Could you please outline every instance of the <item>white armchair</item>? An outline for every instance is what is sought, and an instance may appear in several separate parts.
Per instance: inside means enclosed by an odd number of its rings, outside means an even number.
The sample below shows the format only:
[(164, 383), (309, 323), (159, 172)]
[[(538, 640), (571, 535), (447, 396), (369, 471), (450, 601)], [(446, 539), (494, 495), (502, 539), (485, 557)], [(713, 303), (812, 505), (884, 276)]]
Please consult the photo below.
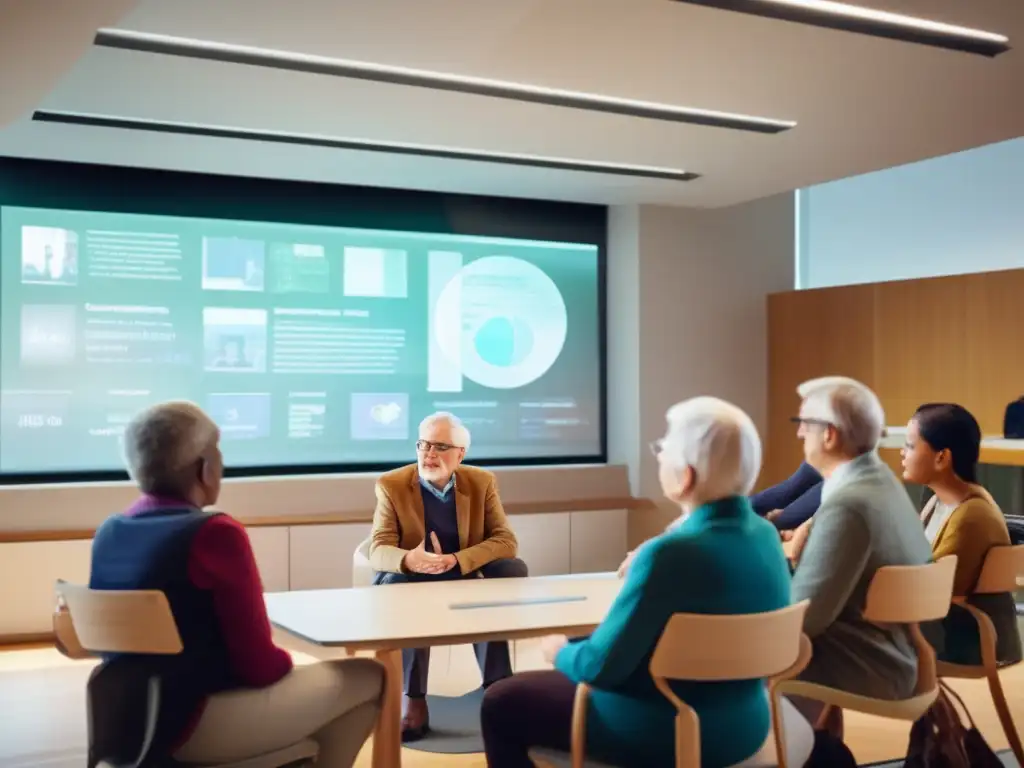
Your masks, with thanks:
[(369, 561), (369, 556), (370, 538), (367, 538), (359, 544), (353, 555), (352, 586), (357, 587), (371, 586), (373, 582), (373, 571)]

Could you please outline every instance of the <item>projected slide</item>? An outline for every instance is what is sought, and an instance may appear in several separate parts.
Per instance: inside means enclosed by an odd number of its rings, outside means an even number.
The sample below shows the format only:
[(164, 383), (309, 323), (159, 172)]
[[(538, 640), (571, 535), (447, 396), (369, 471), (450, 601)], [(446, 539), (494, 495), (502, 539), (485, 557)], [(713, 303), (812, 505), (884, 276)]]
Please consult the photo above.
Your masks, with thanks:
[(588, 243), (517, 240), (415, 232), (352, 229), (279, 223), (12, 207), (4, 205), (0, 215), (0, 474), (75, 473), (120, 469), (120, 439), (127, 421), (147, 404), (183, 398), (203, 406), (219, 426), (229, 467), (370, 465), (413, 461), (417, 424), (436, 409), (457, 413), (473, 432), (472, 460), (598, 456), (601, 446), (598, 245)]
[(435, 302), (433, 328), (441, 348), (450, 364), (457, 367), (465, 377), (479, 385), (495, 389), (517, 389), (535, 381), (548, 372), (559, 357), (566, 339), (568, 319), (565, 303), (556, 285), (545, 272), (528, 261), (508, 256), (489, 256), (467, 264), (450, 278)]

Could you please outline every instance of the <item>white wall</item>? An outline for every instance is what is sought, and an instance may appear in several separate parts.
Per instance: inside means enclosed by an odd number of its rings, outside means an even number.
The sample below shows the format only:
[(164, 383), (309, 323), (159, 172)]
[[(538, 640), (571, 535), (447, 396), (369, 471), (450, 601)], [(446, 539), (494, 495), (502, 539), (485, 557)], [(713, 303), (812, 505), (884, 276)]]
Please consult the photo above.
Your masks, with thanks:
[[(358, 545), (369, 535), (369, 523), (257, 527), (248, 531), (266, 591), (343, 588), (353, 586), (353, 556)], [(603, 572), (616, 569), (626, 552), (627, 514), (625, 510), (599, 510), (513, 515), (509, 521), (519, 540), (519, 553), (534, 575)], [(78, 583), (88, 582), (91, 540), (11, 543), (0, 544), (0, 582), (5, 596), (0, 614), (0, 637), (11, 640), (50, 632), (52, 624), (54, 581), (59, 578)]]
[[(794, 280), (794, 196), (787, 193), (729, 208), (703, 210), (648, 206), (613, 209), (610, 219), (609, 292), (609, 446), (615, 461), (629, 466), (635, 495), (661, 499), (655, 460), (646, 445), (664, 433), (666, 408), (685, 398), (710, 394), (732, 401), (750, 414), (764, 437), (767, 432), (767, 294), (792, 289)], [(635, 512), (630, 514), (630, 546), (660, 531), (677, 511), (665, 504), (659, 513)]]
[(979, 148), (811, 187), (799, 193), (800, 263), (799, 288), (812, 288), (989, 271), (1024, 267), (1024, 137)]
[[(225, 481), (218, 504), (221, 509), (244, 520), (290, 516), (344, 515), (366, 518), (371, 514), (375, 503), (374, 489), (376, 474), (362, 474), (234, 479)], [(128, 507), (138, 495), (129, 482), (0, 487), (0, 531), (72, 530), (96, 528), (107, 516)], [(561, 501), (630, 496), (627, 467), (609, 465), (498, 468), (495, 472), (500, 493), (505, 504)]]
[[(368, 522), (287, 525), (287, 517), (368, 513), (373, 508), (375, 475), (361, 475), (233, 480), (226, 483), (218, 507), (245, 520), (274, 519), (272, 525), (248, 528), (266, 591), (351, 587), (353, 552), (370, 531)], [(627, 551), (627, 512), (621, 508), (557, 512), (559, 502), (571, 502), (574, 510), (580, 500), (631, 496), (626, 466), (585, 466), (503, 468), (496, 472), (501, 495), (506, 504), (541, 502), (553, 505), (551, 513), (510, 515), (510, 523), (518, 535), (520, 554), (535, 575), (615, 570)], [(81, 583), (88, 580), (91, 541), (84, 539), (75, 541), (31, 541), (0, 544), (0, 589), (5, 595), (0, 616), (0, 640), (25, 638), (50, 631), (54, 583), (58, 578)], [(131, 503), (137, 493), (127, 482), (28, 487), (22, 486), (0, 488), (0, 531), (90, 529)]]

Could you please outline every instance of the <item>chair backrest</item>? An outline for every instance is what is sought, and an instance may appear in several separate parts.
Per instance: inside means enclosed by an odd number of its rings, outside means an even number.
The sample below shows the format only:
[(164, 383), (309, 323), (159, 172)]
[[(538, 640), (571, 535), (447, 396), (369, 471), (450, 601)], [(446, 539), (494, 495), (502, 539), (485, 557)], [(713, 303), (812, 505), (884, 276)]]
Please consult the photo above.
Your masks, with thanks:
[(56, 590), (68, 609), (75, 632), (83, 648), (93, 653), (114, 653), (168, 655), (181, 653), (183, 648), (182, 640), (165, 594), (154, 590), (136, 591), (94, 590), (84, 586), (57, 581)]
[(942, 558), (938, 561), (919, 566), (891, 566), (880, 568), (873, 577), (868, 589), (864, 611), (864, 619), (879, 624), (915, 624), (944, 618), (949, 613), (957, 558), (953, 554)]
[(864, 612), (864, 619), (877, 624), (902, 624), (907, 626), (918, 657), (918, 672), (914, 695), (930, 694), (938, 689), (935, 651), (924, 636), (919, 625), (924, 622), (942, 619), (948, 614), (953, 596), (953, 584), (957, 560), (954, 554), (928, 564), (919, 566), (891, 566), (880, 568), (875, 574), (868, 589)]
[(793, 666), (801, 655), (802, 623), (809, 601), (805, 600), (775, 611), (754, 614), (720, 615), (678, 613), (670, 617), (652, 656), (649, 669), (655, 680), (715, 681), (766, 678), (780, 674)]
[[(675, 735), (677, 768), (699, 768), (701, 761), (700, 727), (698, 714), (672, 690), (667, 681), (717, 681), (791, 677), (804, 668), (811, 658), (811, 643), (801, 630), (809, 601), (805, 600), (778, 610), (753, 614), (717, 615), (678, 613), (670, 617), (652, 656), (649, 669), (657, 688), (676, 708)], [(772, 700), (773, 717), (777, 716), (774, 696)], [(786, 752), (783, 743), (779, 750)]]
[(355, 552), (356, 555), (363, 558), (368, 559), (370, 546), (372, 541), (370, 537), (366, 537), (358, 546)]
[(1013, 546), (1000, 546), (991, 548), (987, 554), (977, 583), (973, 592), (979, 594), (989, 594), (1007, 592), (1012, 592), (1018, 589), (1017, 582), (1018, 577), (1024, 575), (1024, 543)]

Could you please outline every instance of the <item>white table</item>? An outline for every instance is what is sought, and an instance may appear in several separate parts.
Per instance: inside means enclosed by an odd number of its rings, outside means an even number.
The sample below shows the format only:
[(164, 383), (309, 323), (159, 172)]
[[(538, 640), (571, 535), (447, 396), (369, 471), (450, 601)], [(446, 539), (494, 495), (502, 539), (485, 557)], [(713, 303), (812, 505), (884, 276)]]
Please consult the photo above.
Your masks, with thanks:
[(371, 650), (387, 669), (387, 681), (380, 718), (374, 733), (373, 768), (397, 768), (401, 763), (402, 648), (454, 645), (500, 639), (508, 640), (538, 637), (555, 633), (576, 636), (588, 634), (602, 621), (622, 584), (614, 573), (501, 579), (466, 579), (457, 581), (266, 594), (269, 617), (275, 626), (312, 644), (349, 651)]

